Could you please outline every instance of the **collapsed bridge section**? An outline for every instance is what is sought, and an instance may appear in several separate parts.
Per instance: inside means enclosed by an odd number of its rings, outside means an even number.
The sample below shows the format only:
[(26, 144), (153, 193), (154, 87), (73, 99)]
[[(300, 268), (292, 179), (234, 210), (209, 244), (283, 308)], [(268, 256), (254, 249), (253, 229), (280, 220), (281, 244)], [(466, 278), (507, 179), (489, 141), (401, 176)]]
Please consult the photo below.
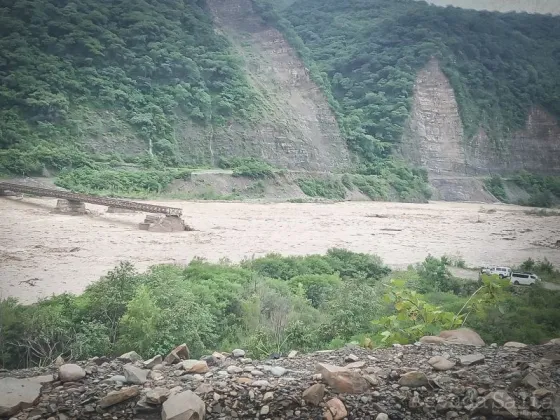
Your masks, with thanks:
[(107, 206), (111, 209), (120, 209), (151, 213), (161, 214), (165, 215), (165, 219), (152, 216), (148, 216), (144, 222), (140, 224), (140, 229), (147, 230), (169, 231), (186, 230), (190, 230), (181, 219), (183, 209), (113, 198), (96, 196), (87, 194), (83, 194), (48, 188), (25, 185), (1, 181), (0, 184), (0, 195), (6, 195), (9, 193), (23, 193), (38, 196), (59, 198), (56, 211), (64, 213), (77, 214), (85, 214), (85, 203), (97, 204)]

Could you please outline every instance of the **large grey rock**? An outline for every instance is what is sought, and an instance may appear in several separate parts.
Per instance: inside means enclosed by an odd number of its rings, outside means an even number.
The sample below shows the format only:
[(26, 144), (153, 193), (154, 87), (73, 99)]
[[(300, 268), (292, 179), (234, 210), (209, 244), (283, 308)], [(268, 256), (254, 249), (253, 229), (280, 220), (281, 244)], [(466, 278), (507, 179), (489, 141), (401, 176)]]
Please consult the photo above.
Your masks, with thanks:
[(184, 343), (183, 343), (171, 351), (166, 357), (164, 361), (168, 364), (173, 364), (178, 363), (182, 360), (185, 360), (189, 359), (190, 353), (188, 346)]
[(78, 365), (74, 364), (65, 364), (60, 366), (58, 370), (59, 376), (59, 380), (63, 382), (70, 382), (77, 381), (85, 377), (87, 372)]
[(208, 364), (204, 361), (198, 360), (186, 360), (181, 363), (182, 368), (188, 373), (197, 374), (203, 374), (208, 372), (209, 370)]
[(205, 417), (205, 410), (206, 412), (205, 404), (201, 398), (191, 391), (186, 391), (181, 393), (173, 395), (167, 399), (163, 405), (161, 416), (162, 420), (203, 420)]
[(358, 394), (366, 392), (370, 387), (367, 381), (357, 372), (349, 370), (348, 369), (332, 365), (322, 363), (318, 363), (316, 367), (317, 372), (321, 374), (324, 381), (337, 392), (341, 393)]
[(136, 387), (130, 387), (128, 388), (123, 388), (117, 391), (110, 392), (104, 397), (99, 401), (99, 406), (102, 408), (107, 408), (120, 403), (128, 400), (138, 395), (140, 390)]
[(275, 366), (270, 369), (270, 373), (275, 376), (279, 377), (283, 376), (286, 372), (287, 370), (283, 367), (279, 366)]
[(444, 371), (452, 369), (455, 365), (455, 363), (449, 360), (442, 356), (434, 356), (428, 360), (428, 364), (429, 364), (436, 370), (440, 371)]
[(135, 351), (131, 351), (131, 352), (126, 353), (118, 357), (118, 361), (119, 360), (126, 363), (132, 363), (143, 360), (141, 356), (137, 353)]
[(343, 403), (339, 398), (333, 398), (327, 402), (324, 415), (324, 420), (341, 420), (347, 417), (348, 413)]
[(127, 383), (135, 384), (140, 385), (144, 384), (147, 380), (147, 376), (150, 371), (148, 370), (141, 369), (133, 365), (129, 364), (123, 367), (124, 375)]
[(476, 353), (477, 354), (464, 355), (459, 357), (460, 364), (464, 366), (469, 366), (484, 363), (485, 357), (484, 355)]
[(413, 388), (425, 386), (429, 385), (429, 381), (427, 377), (423, 372), (415, 371), (404, 373), (399, 380), (399, 385), (408, 387)]
[(158, 355), (148, 360), (143, 362), (143, 367), (146, 369), (151, 369), (158, 365), (159, 365), (162, 363), (163, 359), (161, 355)]
[(318, 406), (323, 400), (325, 392), (325, 386), (322, 384), (314, 384), (308, 388), (303, 392), (302, 397), (305, 401), (313, 405)]
[(151, 404), (158, 405), (160, 405), (165, 402), (168, 398), (171, 392), (167, 388), (157, 387), (156, 388), (149, 390), (146, 394), (146, 401)]
[(439, 335), (439, 337), (444, 339), (446, 343), (453, 344), (458, 344), (478, 346), (485, 346), (485, 343), (482, 339), (479, 334), (472, 330), (468, 328), (460, 328), (462, 329), (442, 331)]
[(527, 345), (523, 343), (517, 342), (506, 342), (503, 346), (503, 347), (513, 349), (517, 349), (527, 347)]
[(245, 351), (241, 349), (234, 349), (232, 353), (233, 356), (237, 358), (241, 358), (245, 356)]
[(0, 381), (0, 417), (9, 417), (16, 414), (22, 410), (33, 406), (39, 401), (41, 388), (41, 383), (39, 382), (28, 380), (12, 378), (2, 378)]

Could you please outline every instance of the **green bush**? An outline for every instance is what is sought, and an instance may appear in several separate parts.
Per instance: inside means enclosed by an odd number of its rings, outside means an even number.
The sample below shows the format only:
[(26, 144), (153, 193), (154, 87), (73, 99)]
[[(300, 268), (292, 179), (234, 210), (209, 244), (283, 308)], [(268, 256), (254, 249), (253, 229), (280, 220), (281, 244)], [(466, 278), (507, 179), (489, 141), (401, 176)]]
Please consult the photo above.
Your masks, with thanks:
[(218, 164), (219, 167), (223, 169), (231, 169), (234, 176), (240, 176), (256, 179), (270, 178), (274, 176), (275, 172), (277, 172), (276, 168), (267, 163), (252, 157), (246, 158), (220, 158)]
[(501, 201), (507, 202), (508, 198), (505, 189), (502, 179), (499, 175), (495, 174), (490, 178), (484, 181), (486, 190), (495, 197)]
[(342, 200), (346, 197), (346, 190), (344, 185), (339, 179), (324, 179), (305, 178), (297, 180), (297, 183), (304, 194), (310, 197), (320, 197), (329, 199)]
[[(145, 357), (166, 353), (178, 344), (187, 342), (194, 359), (215, 350), (230, 350), (237, 347), (247, 348), (256, 359), (294, 349), (305, 351), (333, 348), (354, 341), (369, 347), (397, 342), (411, 342), (423, 334), (430, 334), (462, 324), (478, 331), (487, 342), (521, 341), (529, 344), (560, 336), (560, 320), (556, 305), (560, 293), (536, 287), (513, 292), (507, 280), (488, 279), (463, 285), (457, 290), (441, 259), (430, 257), (422, 264), (391, 275), (401, 281), (388, 283), (390, 272), (377, 256), (333, 248), (324, 255), (285, 257), (273, 254), (238, 264), (223, 261), (217, 264), (194, 258), (187, 266), (163, 264), (150, 267), (145, 273), (138, 273), (130, 263), (122, 263), (78, 296), (66, 294), (45, 299), (31, 305), (20, 305), (14, 299), (0, 300), (0, 364), (7, 368), (48, 365), (60, 354), (68, 360), (78, 360), (101, 355), (114, 356), (134, 349)], [(532, 267), (550, 275), (559, 273), (546, 261), (532, 263)], [(417, 292), (418, 284), (429, 291), (425, 295)]]
[(130, 197), (143, 197), (162, 193), (171, 182), (176, 179), (184, 179), (190, 177), (190, 170), (179, 170), (174, 169), (160, 170), (131, 171), (121, 170), (99, 170), (87, 168), (82, 168), (69, 171), (62, 172), (57, 178), (55, 182), (56, 185), (78, 193), (95, 194), (99, 194), (111, 196)]

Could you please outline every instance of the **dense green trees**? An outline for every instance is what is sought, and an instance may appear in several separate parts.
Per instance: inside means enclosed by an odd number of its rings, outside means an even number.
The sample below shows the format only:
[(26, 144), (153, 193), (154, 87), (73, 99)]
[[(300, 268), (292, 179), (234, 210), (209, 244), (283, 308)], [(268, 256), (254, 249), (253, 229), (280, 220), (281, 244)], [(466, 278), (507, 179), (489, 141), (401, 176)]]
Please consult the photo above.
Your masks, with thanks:
[[(487, 342), (521, 341), (527, 343), (537, 343), (560, 335), (560, 314), (556, 309), (559, 292), (542, 289), (539, 285), (513, 291), (508, 281), (488, 278), (479, 283), (452, 277), (446, 265), (450, 259), (429, 257), (422, 263), (403, 272), (391, 272), (378, 256), (352, 252), (344, 249), (331, 249), (325, 255), (287, 256), (273, 254), (235, 264), (225, 261), (215, 264), (196, 259), (186, 266), (164, 264), (151, 267), (146, 273), (138, 273), (130, 263), (122, 263), (78, 296), (66, 294), (49, 298), (32, 305), (19, 305), (14, 299), (0, 300), (0, 367), (47, 364), (61, 354), (78, 359), (103, 355), (117, 355), (133, 349), (145, 357), (166, 353), (178, 343), (187, 342), (195, 358), (218, 349), (228, 351), (238, 346), (249, 350), (252, 357), (264, 357), (277, 352), (334, 348), (353, 341), (370, 347), (398, 342), (411, 342), (426, 334), (437, 334), (440, 330), (464, 324), (477, 330)], [(560, 274), (549, 262), (528, 260), (521, 267), (537, 271), (548, 281), (560, 282)]]
[[(110, 2), (75, 0), (3, 0), (0, 9), (0, 148), (14, 148), (28, 152), (41, 139), (46, 140), (53, 151), (68, 143), (75, 144), (104, 133), (92, 132), (91, 120), (100, 120), (115, 114), (119, 124), (107, 127), (115, 137), (123, 136), (123, 132), (131, 129), (146, 142), (146, 150), (160, 155), (166, 163), (179, 164), (182, 159), (177, 152), (174, 125), (178, 117), (187, 118), (199, 124), (222, 124), (233, 119), (245, 122), (258, 114), (255, 97), (247, 82), (237, 59), (230, 51), (226, 39), (216, 34), (202, 0), (133, 1), (125, 0)], [(0, 165), (10, 161), (2, 154)]]
[(405, 0), (301, 0), (277, 13), (269, 0), (254, 0), (257, 8), (266, 19), (280, 27), (306, 60), (322, 86), (336, 101), (350, 145), (369, 160), (389, 152), (388, 145), (399, 141), (410, 110), (413, 84), (418, 70), (433, 57), (438, 59), (454, 88), (467, 135), (472, 137), (481, 125), (497, 142), (509, 132), (524, 125), (529, 106), (540, 105), (560, 117), (560, 80), (557, 75), (560, 64), (560, 17), (520, 14), (501, 14), (430, 6), (425, 3)]

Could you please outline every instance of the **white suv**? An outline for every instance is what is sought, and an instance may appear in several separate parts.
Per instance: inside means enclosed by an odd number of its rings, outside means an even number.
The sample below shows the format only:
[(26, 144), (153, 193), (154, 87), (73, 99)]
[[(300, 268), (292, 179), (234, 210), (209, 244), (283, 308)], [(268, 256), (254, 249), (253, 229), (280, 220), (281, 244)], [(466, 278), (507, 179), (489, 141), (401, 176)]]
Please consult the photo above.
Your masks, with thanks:
[(537, 275), (530, 273), (513, 272), (510, 280), (512, 284), (517, 285), (532, 285), (539, 281), (540, 281), (540, 279)]
[(494, 275), (498, 275), (502, 279), (511, 276), (512, 272), (511, 268), (507, 267), (486, 267), (481, 269), (481, 273), (483, 274)]

